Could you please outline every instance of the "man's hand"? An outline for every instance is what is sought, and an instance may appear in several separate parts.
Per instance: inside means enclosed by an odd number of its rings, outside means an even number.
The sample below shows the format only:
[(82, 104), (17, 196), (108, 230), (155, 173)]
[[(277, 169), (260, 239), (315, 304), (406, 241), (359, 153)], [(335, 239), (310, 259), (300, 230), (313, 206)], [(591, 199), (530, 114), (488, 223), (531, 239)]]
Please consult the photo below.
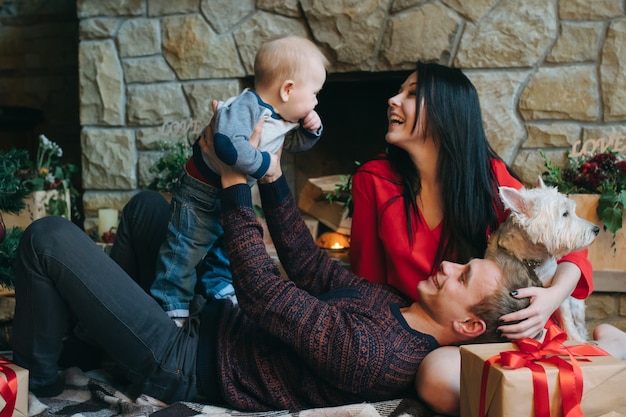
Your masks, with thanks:
[(280, 158), (282, 151), (282, 146), (276, 154), (271, 154), (272, 163), (270, 164), (276, 163), (274, 172), (270, 173), (271, 169), (271, 165), (268, 171), (265, 176), (260, 179), (259, 182), (264, 183), (270, 183), (275, 181), (282, 176), (282, 170), (280, 162)]
[(302, 127), (313, 132), (317, 132), (320, 128), (322, 124), (321, 122), (321, 118), (315, 110), (313, 110), (305, 116), (302, 120)]
[(266, 172), (265, 176), (267, 176), (271, 177), (275, 176), (280, 162), (277, 155), (275, 154), (270, 153), (270, 164), (268, 169)]

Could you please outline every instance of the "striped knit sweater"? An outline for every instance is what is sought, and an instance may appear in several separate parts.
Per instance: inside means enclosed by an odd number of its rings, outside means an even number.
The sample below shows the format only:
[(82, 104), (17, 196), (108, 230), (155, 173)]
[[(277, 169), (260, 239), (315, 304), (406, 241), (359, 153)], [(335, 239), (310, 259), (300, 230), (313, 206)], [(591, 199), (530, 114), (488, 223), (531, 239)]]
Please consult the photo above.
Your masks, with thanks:
[(410, 303), (390, 287), (371, 283), (352, 274), (317, 247), (301, 217), (284, 177), (273, 183), (260, 185), (264, 211), (270, 231), (282, 264), (291, 280), (282, 279), (278, 267), (267, 254), (250, 196), (250, 188), (246, 185), (230, 187), (222, 193), (222, 211), (225, 239), (233, 270), (233, 276), (239, 307), (229, 307), (221, 313), (217, 329), (217, 368), (221, 393), (228, 404), (243, 410), (302, 409), (395, 398), (412, 393), (415, 372), (424, 356), (439, 345), (433, 337), (411, 329), (398, 310)]

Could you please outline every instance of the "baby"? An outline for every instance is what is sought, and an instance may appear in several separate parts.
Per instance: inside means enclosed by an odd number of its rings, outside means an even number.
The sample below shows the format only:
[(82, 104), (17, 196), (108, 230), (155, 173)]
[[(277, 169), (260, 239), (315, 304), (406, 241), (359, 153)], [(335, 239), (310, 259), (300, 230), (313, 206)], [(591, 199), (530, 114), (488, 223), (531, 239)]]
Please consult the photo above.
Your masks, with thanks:
[[(222, 243), (223, 230), (220, 221), (220, 166), (229, 165), (248, 175), (248, 183), (250, 187), (266, 175), (273, 175), (279, 162), (276, 153), (282, 148), (290, 152), (301, 152), (310, 149), (321, 137), (322, 121), (314, 109), (318, 102), (317, 95), (325, 82), (327, 59), (311, 41), (300, 37), (289, 36), (265, 42), (257, 52), (254, 65), (254, 88), (244, 90), (239, 96), (233, 97), (220, 104), (216, 113), (213, 138), (215, 154), (208, 156), (202, 153), (197, 141), (193, 147), (193, 154), (186, 164), (177, 185), (173, 191), (167, 237), (161, 248), (157, 262), (157, 273), (150, 292), (180, 327), (189, 315), (189, 304), (195, 292), (201, 292), (210, 297), (235, 300), (229, 261)], [(252, 146), (248, 141), (260, 117), (265, 119), (258, 147)]]

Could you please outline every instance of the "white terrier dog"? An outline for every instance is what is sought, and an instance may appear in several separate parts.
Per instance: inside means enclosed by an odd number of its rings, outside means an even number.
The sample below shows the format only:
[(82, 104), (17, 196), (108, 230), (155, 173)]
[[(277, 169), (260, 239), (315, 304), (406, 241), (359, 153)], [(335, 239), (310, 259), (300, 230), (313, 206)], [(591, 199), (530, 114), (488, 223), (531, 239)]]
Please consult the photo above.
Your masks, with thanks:
[[(539, 176), (539, 187), (530, 189), (525, 188), (519, 189), (507, 187), (500, 187), (500, 197), (505, 207), (511, 211), (508, 218), (490, 237), (485, 258), (495, 257), (497, 251), (503, 251), (516, 258), (534, 270), (538, 278), (545, 287), (549, 287), (557, 267), (556, 260), (571, 252), (581, 250), (589, 246), (597, 236), (600, 230), (598, 226), (577, 216), (575, 212), (575, 202), (557, 191), (556, 187), (547, 187)], [(571, 340), (581, 343), (587, 341), (587, 331), (585, 325), (585, 302), (569, 296), (555, 313), (555, 319)]]

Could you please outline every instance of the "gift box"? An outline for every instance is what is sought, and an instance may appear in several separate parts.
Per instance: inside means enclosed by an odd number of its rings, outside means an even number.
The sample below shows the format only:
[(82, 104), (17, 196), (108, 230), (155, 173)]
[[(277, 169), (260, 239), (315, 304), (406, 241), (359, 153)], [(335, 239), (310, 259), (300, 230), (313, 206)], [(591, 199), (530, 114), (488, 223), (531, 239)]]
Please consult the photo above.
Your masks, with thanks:
[[(626, 362), (617, 359), (592, 345), (570, 345), (557, 342), (558, 349), (548, 348), (543, 344), (532, 339), (523, 339), (535, 344), (537, 351), (529, 353), (519, 352), (526, 349), (518, 343), (473, 344), (461, 346), (461, 382), (460, 417), (511, 417), (574, 416), (599, 417), (617, 410), (626, 410)], [(517, 369), (502, 364), (510, 365), (510, 355)], [(568, 353), (559, 356), (559, 351)]]
[(28, 417), (28, 393), (29, 389), (28, 382), (28, 371), (16, 365), (5, 359), (0, 359), (0, 417), (10, 416), (17, 417)]

